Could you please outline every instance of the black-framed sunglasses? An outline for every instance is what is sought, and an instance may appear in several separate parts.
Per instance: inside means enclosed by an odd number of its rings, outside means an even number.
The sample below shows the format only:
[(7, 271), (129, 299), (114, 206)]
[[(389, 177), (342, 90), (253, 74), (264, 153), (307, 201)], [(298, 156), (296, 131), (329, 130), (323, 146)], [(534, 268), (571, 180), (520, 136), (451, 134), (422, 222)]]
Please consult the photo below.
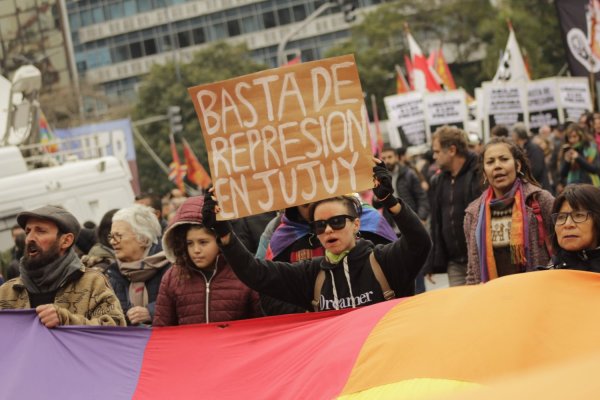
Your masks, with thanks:
[(343, 229), (346, 225), (346, 219), (352, 221), (356, 218), (349, 215), (339, 215), (337, 216), (331, 217), (326, 220), (318, 220), (311, 223), (312, 228), (315, 234), (319, 235), (325, 232), (327, 225), (328, 225), (334, 230), (339, 230)]
[(562, 212), (564, 213), (554, 213), (551, 215), (554, 225), (564, 225), (567, 221), (568, 217), (570, 216), (573, 222), (577, 224), (578, 223), (582, 223), (587, 220), (591, 213), (590, 211), (573, 211), (569, 213)]

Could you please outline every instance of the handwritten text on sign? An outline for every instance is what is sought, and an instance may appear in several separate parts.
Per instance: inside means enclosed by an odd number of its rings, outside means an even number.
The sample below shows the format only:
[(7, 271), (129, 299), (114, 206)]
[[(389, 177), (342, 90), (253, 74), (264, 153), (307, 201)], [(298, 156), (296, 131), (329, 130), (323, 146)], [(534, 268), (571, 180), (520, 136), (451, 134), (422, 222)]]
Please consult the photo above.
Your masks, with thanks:
[(333, 196), (372, 188), (372, 167), (367, 116), (354, 57), (349, 55), (256, 73), (212, 84), (198, 86), (188, 89), (191, 96), (203, 130), (215, 192), (222, 210), (219, 217), (223, 219), (237, 218), (306, 203)]

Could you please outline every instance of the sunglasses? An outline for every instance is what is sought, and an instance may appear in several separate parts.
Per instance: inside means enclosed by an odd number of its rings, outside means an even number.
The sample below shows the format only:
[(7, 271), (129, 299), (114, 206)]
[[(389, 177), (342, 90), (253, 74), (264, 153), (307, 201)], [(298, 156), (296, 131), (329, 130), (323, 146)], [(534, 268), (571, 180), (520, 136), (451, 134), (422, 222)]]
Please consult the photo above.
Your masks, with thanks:
[(356, 218), (349, 215), (339, 215), (337, 216), (331, 217), (325, 220), (318, 220), (311, 223), (312, 228), (314, 232), (318, 235), (324, 233), (328, 225), (334, 230), (339, 230), (343, 229), (346, 225), (346, 219), (352, 221)]

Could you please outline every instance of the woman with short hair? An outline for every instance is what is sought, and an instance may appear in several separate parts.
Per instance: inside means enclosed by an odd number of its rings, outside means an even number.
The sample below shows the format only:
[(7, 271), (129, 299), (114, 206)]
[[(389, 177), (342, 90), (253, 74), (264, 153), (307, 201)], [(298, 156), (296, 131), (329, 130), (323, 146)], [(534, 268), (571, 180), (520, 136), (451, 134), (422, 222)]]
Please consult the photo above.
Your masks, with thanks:
[(600, 272), (600, 188), (587, 184), (569, 185), (556, 199), (553, 206), (554, 235), (553, 244), (556, 253), (552, 260), (551, 268), (562, 269), (571, 269), (594, 272)]
[(161, 228), (153, 209), (142, 205), (136, 204), (120, 210), (114, 214), (108, 240), (115, 253), (116, 261), (107, 270), (108, 277), (126, 315), (129, 325), (150, 324), (154, 316), (155, 304), (161, 279), (170, 266), (162, 250), (159, 240)]

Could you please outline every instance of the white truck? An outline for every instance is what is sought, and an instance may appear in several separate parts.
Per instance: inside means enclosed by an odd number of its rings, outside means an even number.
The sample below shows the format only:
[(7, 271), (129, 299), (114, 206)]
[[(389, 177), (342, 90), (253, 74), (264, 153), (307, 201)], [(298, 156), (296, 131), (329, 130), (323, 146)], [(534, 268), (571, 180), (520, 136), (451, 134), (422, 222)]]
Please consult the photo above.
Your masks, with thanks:
[[(37, 132), (38, 124), (37, 112), (39, 108), (37, 102), (38, 78), (34, 67), (28, 66), (25, 72), (17, 70), (11, 82), (0, 76), (0, 87), (10, 90), (0, 90), (0, 250), (6, 249), (13, 245), (10, 229), (16, 222), (16, 216), (19, 212), (46, 205), (59, 205), (72, 212), (81, 223), (89, 220), (97, 224), (105, 213), (111, 209), (129, 206), (134, 203), (134, 194), (131, 184), (131, 173), (126, 160), (121, 157), (105, 156), (107, 145), (123, 145), (123, 138), (108, 137), (83, 138), (79, 148), (85, 149), (72, 154), (68, 149), (45, 153), (46, 144), (39, 144)], [(40, 168), (33, 167), (44, 160), (48, 166)], [(88, 145), (92, 142), (97, 143), (97, 147), (92, 148)]]

